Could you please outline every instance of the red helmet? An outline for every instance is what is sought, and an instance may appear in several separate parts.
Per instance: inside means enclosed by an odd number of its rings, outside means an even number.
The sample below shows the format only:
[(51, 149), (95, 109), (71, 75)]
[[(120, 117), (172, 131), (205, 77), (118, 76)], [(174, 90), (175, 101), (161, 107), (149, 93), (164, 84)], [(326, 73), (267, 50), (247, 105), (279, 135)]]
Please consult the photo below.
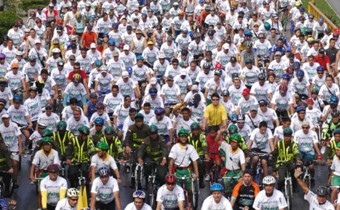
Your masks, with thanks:
[(176, 177), (174, 175), (170, 174), (168, 174), (165, 179), (165, 182), (171, 184), (177, 183), (176, 182)]
[(294, 67), (290, 66), (286, 69), (286, 71), (288, 74), (292, 74), (293, 72), (293, 68)]
[(267, 74), (268, 78), (270, 76), (276, 77), (275, 73), (273, 73), (275, 72), (271, 70), (270, 71), (269, 70)]
[(333, 31), (333, 35), (335, 36), (339, 36), (340, 32), (339, 28), (335, 28)]
[(57, 21), (57, 25), (63, 25), (63, 19), (58, 19)]
[(218, 69), (222, 69), (222, 67), (221, 63), (217, 62), (216, 61), (215, 68), (215, 69), (220, 70)]
[(280, 85), (279, 89), (281, 93), (282, 92), (287, 92), (288, 88), (287, 85)]
[(47, 170), (50, 172), (58, 172), (59, 170), (59, 166), (56, 164), (52, 164), (48, 166)]

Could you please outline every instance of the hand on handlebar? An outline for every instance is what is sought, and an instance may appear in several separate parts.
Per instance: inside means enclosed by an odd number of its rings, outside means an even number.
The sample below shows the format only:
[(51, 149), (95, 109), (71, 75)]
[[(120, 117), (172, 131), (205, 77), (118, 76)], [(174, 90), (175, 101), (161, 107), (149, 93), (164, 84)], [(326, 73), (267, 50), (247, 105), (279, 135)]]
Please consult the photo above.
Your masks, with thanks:
[(192, 177), (195, 181), (198, 177), (198, 175), (193, 173), (192, 176)]
[(10, 168), (7, 172), (12, 174), (13, 172), (13, 168)]
[(205, 160), (210, 161), (211, 158), (210, 158), (209, 154), (205, 154)]
[(35, 178), (33, 174), (31, 174), (29, 178), (31, 182), (35, 181)]

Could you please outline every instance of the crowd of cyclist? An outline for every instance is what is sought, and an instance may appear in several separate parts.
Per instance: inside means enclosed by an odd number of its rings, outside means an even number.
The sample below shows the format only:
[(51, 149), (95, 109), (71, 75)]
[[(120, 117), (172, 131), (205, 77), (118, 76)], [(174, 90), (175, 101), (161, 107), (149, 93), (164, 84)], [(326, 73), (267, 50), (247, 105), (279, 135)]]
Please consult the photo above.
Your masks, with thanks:
[[(86, 186), (89, 194), (87, 209), (183, 210), (194, 197), (194, 179), (202, 190), (209, 183), (211, 195), (205, 198), (201, 207), (190, 205), (192, 209), (212, 210), (223, 209), (291, 209), (289, 197), (285, 195), (287, 173), (291, 176), (294, 192), (301, 188), (311, 209), (340, 209), (338, 194), (340, 183), (340, 111), (339, 107), (340, 31), (337, 27), (331, 30), (322, 18), (317, 19), (306, 11), (300, 0), (212, 0), (185, 0), (178, 2), (168, 0), (86, 1), (57, 0), (30, 11), (27, 21), (18, 20), (3, 39), (0, 48), (0, 154), (1, 196), (10, 197), (13, 189), (21, 186), (18, 177), (24, 178), (19, 168), (23, 156), (31, 155), (29, 179), (38, 186), (37, 209), (60, 210), (77, 209), (81, 187)], [(315, 162), (325, 162), (329, 167), (328, 175), (323, 177), (330, 187), (321, 185), (314, 180)], [(156, 170), (157, 195), (155, 204), (146, 203), (151, 192), (146, 191), (150, 175)], [(121, 197), (131, 195), (121, 194), (122, 178), (134, 189), (133, 202), (125, 205), (121, 201)], [(144, 182), (138, 182), (134, 172), (142, 166)], [(307, 170), (310, 174), (310, 182), (306, 183), (304, 178)], [(6, 209), (6, 200), (1, 200), (2, 209)], [(11, 199), (8, 204), (16, 205)], [(311, 189), (316, 185), (315, 194)]]

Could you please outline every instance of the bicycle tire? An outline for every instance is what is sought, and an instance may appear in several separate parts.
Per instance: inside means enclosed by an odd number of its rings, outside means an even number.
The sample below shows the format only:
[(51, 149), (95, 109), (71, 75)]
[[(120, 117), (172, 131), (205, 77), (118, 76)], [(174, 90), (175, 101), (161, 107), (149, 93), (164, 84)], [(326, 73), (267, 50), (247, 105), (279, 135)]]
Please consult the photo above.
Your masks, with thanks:
[(4, 187), (3, 179), (4, 178), (0, 177), (0, 198), (3, 198), (4, 196), (4, 192), (5, 188)]
[(194, 180), (193, 183), (192, 189), (192, 193), (191, 206), (193, 210), (197, 210), (198, 209), (199, 189), (198, 181), (196, 180)]
[(142, 188), (141, 183), (142, 185), (141, 178), (141, 169), (139, 166), (136, 172), (135, 183), (135, 190), (142, 190)]
[(292, 193), (291, 185), (290, 181), (287, 181), (287, 183), (285, 187), (285, 195), (287, 203), (288, 208), (287, 206), (287, 208), (288, 210), (292, 210), (292, 196), (291, 191)]
[(155, 200), (156, 200), (155, 196), (155, 192), (154, 185), (152, 182), (153, 181), (149, 179), (148, 186), (147, 185), (148, 199), (148, 204), (153, 208), (151, 209), (155, 209), (156, 204)]

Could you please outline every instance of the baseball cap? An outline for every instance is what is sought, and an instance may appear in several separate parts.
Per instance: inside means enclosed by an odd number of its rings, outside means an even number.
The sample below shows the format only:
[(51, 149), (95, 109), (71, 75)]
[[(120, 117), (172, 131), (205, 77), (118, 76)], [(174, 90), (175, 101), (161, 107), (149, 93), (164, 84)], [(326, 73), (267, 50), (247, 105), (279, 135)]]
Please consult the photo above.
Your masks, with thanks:
[(3, 119), (4, 118), (9, 118), (10, 116), (6, 113), (4, 114), (3, 114), (1, 118)]
[(90, 48), (96, 48), (96, 44), (95, 43), (91, 43)]
[(308, 98), (306, 102), (309, 103), (314, 103), (313, 99), (312, 98)]
[(95, 93), (90, 93), (90, 98), (97, 98), (97, 94)]
[(229, 49), (229, 45), (230, 44), (226, 43), (223, 45), (223, 49), (226, 49), (224, 50)]
[(124, 45), (123, 50), (129, 50), (129, 45)]
[(41, 44), (40, 38), (39, 40), (38, 38), (35, 42), (35, 44)]
[(128, 78), (129, 77), (129, 73), (127, 71), (123, 71), (122, 74), (123, 79), (124, 78)]
[(150, 40), (150, 41), (147, 42), (148, 45), (153, 45), (154, 43), (154, 42)]
[(248, 95), (250, 94), (250, 90), (248, 88), (244, 88), (246, 89), (243, 89), (242, 94), (243, 96)]
[(181, 69), (180, 74), (182, 76), (186, 76), (187, 74), (186, 70), (185, 69)]
[(259, 101), (259, 105), (262, 106), (267, 106), (268, 104), (268, 102), (267, 101), (262, 99), (262, 100)]
[(279, 51), (277, 51), (276, 53), (275, 51), (275, 56), (279, 55), (280, 56), (283, 54)]
[(153, 76), (150, 80), (150, 84), (153, 85), (157, 84), (157, 79), (154, 77)]
[(238, 61), (235, 59), (237, 58), (233, 56), (230, 58), (230, 62), (234, 63), (234, 62)]

